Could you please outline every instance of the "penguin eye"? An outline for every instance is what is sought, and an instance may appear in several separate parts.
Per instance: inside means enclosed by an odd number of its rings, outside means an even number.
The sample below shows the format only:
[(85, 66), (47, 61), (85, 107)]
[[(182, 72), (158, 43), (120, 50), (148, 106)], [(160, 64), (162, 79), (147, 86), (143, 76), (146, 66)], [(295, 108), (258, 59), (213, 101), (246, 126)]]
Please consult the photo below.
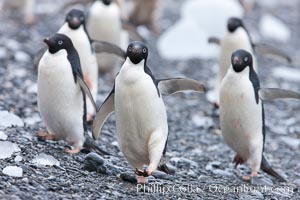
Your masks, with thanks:
[(248, 62), (248, 57), (245, 57), (244, 60), (244, 62)]
[(60, 39), (58, 42), (59, 45), (62, 45), (63, 43), (62, 39), (61, 41)]
[(146, 53), (147, 51), (147, 49), (145, 48), (143, 48), (143, 53)]

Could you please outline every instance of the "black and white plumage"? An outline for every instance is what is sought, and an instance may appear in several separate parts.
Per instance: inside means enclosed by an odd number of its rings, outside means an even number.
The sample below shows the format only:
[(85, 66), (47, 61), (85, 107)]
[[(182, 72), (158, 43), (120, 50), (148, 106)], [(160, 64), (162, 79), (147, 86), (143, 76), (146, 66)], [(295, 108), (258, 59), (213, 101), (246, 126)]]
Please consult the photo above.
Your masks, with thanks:
[[(138, 182), (142, 182), (146, 179), (141, 179), (140, 175), (147, 176), (157, 169), (164, 152), (168, 136), (168, 129), (166, 109), (161, 94), (172, 94), (179, 91), (190, 90), (201, 92), (205, 90), (203, 85), (195, 80), (178, 78), (170, 79), (155, 79), (151, 71), (147, 66), (148, 49), (144, 43), (140, 42), (131, 42), (128, 47), (126, 60), (116, 78), (114, 86), (111, 92), (96, 114), (93, 126), (93, 136), (95, 139), (99, 136), (102, 126), (109, 115), (114, 111), (116, 115), (117, 136), (120, 149), (132, 167), (136, 169)], [(147, 171), (142, 172), (144, 165), (148, 165)]]
[(289, 90), (261, 88), (258, 77), (253, 67), (253, 59), (251, 53), (244, 50), (236, 50), (231, 57), (231, 65), (221, 84), (220, 93), (220, 119), (222, 134), (225, 141), (237, 154), (234, 161), (237, 165), (246, 162), (250, 167), (252, 172), (250, 176), (244, 176), (245, 179), (256, 176), (260, 168), (269, 174), (274, 176), (281, 181), (285, 181), (286, 180), (270, 167), (263, 154), (265, 139), (265, 128), (263, 100), (271, 100), (279, 98), (293, 98), (300, 99), (300, 94)]
[(49, 133), (48, 135), (40, 133), (40, 136), (46, 136), (49, 138), (58, 140), (63, 139), (76, 148), (72, 150), (67, 150), (69, 153), (78, 153), (84, 142), (84, 134), (86, 130), (86, 93), (92, 102), (94, 107), (96, 107), (88, 87), (83, 80), (83, 76), (79, 56), (71, 40), (66, 35), (60, 34), (55, 34), (55, 35), (44, 40), (48, 47), (48, 49), (41, 58), (38, 69), (38, 106), (40, 113)]

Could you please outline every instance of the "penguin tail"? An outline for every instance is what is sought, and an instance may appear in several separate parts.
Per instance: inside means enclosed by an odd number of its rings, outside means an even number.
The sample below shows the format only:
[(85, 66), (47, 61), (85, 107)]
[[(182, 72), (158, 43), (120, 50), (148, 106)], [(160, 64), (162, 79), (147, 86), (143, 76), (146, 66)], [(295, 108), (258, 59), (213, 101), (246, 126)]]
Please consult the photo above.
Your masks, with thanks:
[(84, 144), (82, 149), (81, 150), (82, 153), (87, 153), (85, 154), (92, 152), (94, 152), (100, 155), (109, 155), (111, 154), (97, 146), (96, 142), (90, 137), (87, 135), (86, 135)]
[(276, 178), (281, 182), (286, 182), (288, 181), (284, 178), (277, 172), (272, 168), (266, 159), (264, 155), (262, 155), (261, 169), (268, 174)]

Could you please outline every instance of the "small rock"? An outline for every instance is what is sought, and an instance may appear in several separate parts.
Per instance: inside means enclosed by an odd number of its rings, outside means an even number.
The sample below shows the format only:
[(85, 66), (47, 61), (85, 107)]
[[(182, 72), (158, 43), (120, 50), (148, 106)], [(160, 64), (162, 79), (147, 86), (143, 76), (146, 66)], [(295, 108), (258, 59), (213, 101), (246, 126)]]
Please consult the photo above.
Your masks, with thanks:
[(213, 171), (212, 169), (213, 174), (224, 176), (233, 176), (233, 174), (232, 173), (225, 170), (218, 169), (214, 169)]
[(22, 177), (23, 173), (23, 169), (19, 167), (15, 166), (8, 166), (4, 168), (2, 172), (7, 175), (9, 176), (16, 177)]
[(129, 172), (124, 172), (120, 174), (119, 173), (119, 177), (124, 181), (125, 181), (136, 184), (137, 182), (136, 178), (134, 174)]
[(293, 148), (294, 149), (298, 148), (300, 144), (300, 139), (292, 138), (287, 136), (283, 136), (279, 138), (281, 139), (280, 140), (287, 145)]
[(32, 84), (28, 87), (26, 91), (28, 92), (26, 93), (37, 94), (37, 84), (35, 83), (33, 84)]
[(205, 127), (209, 128), (209, 127), (213, 126), (213, 122), (212, 119), (204, 116), (194, 115), (192, 118), (193, 123), (198, 127)]
[(3, 131), (0, 131), (0, 140), (7, 140), (7, 136), (8, 137)]
[(39, 122), (41, 122), (41, 117), (37, 114), (36, 114), (32, 116), (24, 119), (25, 124), (29, 125), (33, 125)]
[(95, 171), (102, 174), (112, 175), (116, 175), (120, 173), (122, 169), (121, 167), (116, 166), (108, 161), (109, 160), (105, 160), (104, 158), (97, 154), (93, 152), (87, 154), (84, 161), (84, 169), (91, 172), (91, 171)]
[(54, 166), (52, 165), (60, 166), (60, 162), (52, 156), (50, 155), (44, 154), (46, 153), (42, 153), (37, 156), (31, 161), (34, 165), (39, 166)]
[(21, 62), (29, 62), (31, 58), (30, 57), (28, 54), (22, 51), (16, 51), (14, 56), (16, 61)]
[(265, 186), (272, 186), (274, 185), (271, 179), (270, 179), (266, 177), (252, 177), (251, 179), (251, 183), (252, 185)]
[(23, 156), (17, 155), (14, 160), (16, 162), (18, 162), (22, 161), (23, 158), (21, 157)]
[(151, 175), (156, 178), (158, 179), (167, 180), (171, 177), (167, 176), (169, 175), (165, 173), (157, 170), (155, 171), (151, 174)]
[(21, 46), (20, 43), (15, 40), (12, 39), (8, 39), (5, 43), (7, 48), (11, 50), (17, 51), (16, 50), (20, 49)]
[(0, 127), (4, 127), (6, 128), (14, 126), (18, 126), (23, 127), (24, 125), (23, 121), (16, 115), (7, 111), (0, 111)]
[(6, 48), (2, 47), (0, 47), (0, 59), (5, 59), (7, 56), (7, 52)]

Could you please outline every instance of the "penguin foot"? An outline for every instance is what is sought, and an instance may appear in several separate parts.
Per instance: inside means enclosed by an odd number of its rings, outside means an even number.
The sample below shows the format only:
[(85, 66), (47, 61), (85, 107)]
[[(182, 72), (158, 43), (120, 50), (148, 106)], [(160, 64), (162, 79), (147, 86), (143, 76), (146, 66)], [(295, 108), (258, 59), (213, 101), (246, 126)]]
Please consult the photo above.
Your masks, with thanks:
[(80, 152), (80, 148), (77, 147), (73, 149), (66, 148), (65, 147), (64, 152), (71, 154), (76, 154)]
[(148, 181), (147, 177), (141, 176), (136, 175), (136, 179), (138, 184), (143, 184), (148, 183)]
[(247, 176), (243, 176), (242, 178), (244, 181), (248, 181), (252, 179), (250, 178), (257, 177), (258, 173), (257, 175), (257, 172), (251, 172), (251, 174)]
[(46, 133), (42, 131), (38, 131), (36, 134), (39, 139), (46, 140), (56, 140), (55, 136), (51, 134)]
[(135, 171), (136, 176), (139, 176), (142, 177), (140, 176), (144, 177), (148, 177), (149, 176), (148, 171), (144, 169), (145, 170), (140, 170), (136, 168)]
[(233, 161), (234, 164), (235, 162), (235, 169), (239, 164), (243, 164), (244, 163), (244, 159), (237, 154), (234, 158)]

